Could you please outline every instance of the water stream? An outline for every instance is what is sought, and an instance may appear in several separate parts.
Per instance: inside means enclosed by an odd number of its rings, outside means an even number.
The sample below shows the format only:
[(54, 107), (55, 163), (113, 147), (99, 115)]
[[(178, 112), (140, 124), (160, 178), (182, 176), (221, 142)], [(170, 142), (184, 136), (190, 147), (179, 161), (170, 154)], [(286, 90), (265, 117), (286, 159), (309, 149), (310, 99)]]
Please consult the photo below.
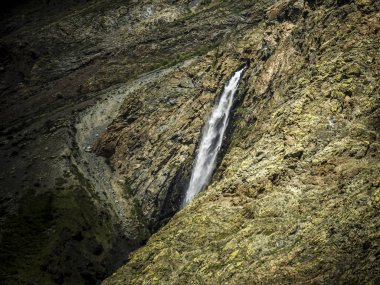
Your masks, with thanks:
[(183, 204), (184, 207), (187, 204), (200, 192), (206, 187), (210, 180), (214, 170), (218, 153), (222, 144), (224, 134), (227, 128), (230, 113), (233, 103), (233, 99), (238, 87), (243, 72), (245, 68), (240, 69), (242, 70), (237, 71), (227, 83), (219, 100), (214, 107), (210, 117), (203, 130), (201, 141), (198, 150), (190, 181)]

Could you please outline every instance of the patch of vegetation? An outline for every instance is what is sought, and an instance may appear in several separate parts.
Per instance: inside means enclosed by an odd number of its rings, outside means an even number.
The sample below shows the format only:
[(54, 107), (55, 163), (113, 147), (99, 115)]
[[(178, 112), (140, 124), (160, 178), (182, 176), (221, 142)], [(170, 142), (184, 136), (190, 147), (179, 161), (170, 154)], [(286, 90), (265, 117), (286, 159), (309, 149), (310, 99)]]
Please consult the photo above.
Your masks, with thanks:
[(2, 281), (13, 279), (9, 284), (17, 284), (21, 274), (28, 271), (35, 266), (32, 264), (41, 264), (40, 256), (44, 248), (50, 248), (48, 229), (52, 227), (54, 214), (52, 204), (52, 194), (36, 195), (32, 192), (30, 192), (22, 199), (18, 214), (9, 218), (7, 223), (3, 228), (1, 232), (2, 237), (0, 251), (0, 276)]
[[(95, 284), (98, 278), (103, 278), (108, 274), (102, 263), (106, 257), (107, 251), (111, 246), (114, 234), (110, 217), (107, 213), (98, 209), (93, 200), (89, 182), (78, 174), (79, 184), (67, 185), (64, 178), (57, 179), (59, 191), (52, 189), (42, 194), (37, 194), (33, 191), (29, 191), (20, 202), (20, 207), (17, 214), (9, 217), (0, 233), (1, 240), (0, 255), (0, 280), (10, 285), (17, 284)], [(86, 264), (92, 264), (89, 268)]]

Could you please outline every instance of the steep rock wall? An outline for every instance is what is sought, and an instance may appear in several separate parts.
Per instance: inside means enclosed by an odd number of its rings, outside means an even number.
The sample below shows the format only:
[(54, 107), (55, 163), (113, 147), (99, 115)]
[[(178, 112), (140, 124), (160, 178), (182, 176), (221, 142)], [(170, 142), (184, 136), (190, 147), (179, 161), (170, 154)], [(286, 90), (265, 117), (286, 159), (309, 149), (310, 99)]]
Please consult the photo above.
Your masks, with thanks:
[[(376, 284), (380, 281), (379, 206), (379, 158), (380, 154), (379, 129), (379, 3), (372, 1), (316, 1), (299, 2), (289, 1), (277, 4), (268, 10), (268, 20), (262, 30), (255, 28), (245, 31), (233, 40), (252, 60), (244, 78), (246, 97), (234, 117), (231, 142), (210, 186), (189, 205), (174, 216), (168, 224), (150, 238), (147, 245), (133, 253), (130, 261), (102, 284), (348, 284)], [(234, 48), (227, 45), (222, 48), (226, 57), (233, 54)]]
[[(237, 6), (235, 1), (54, 1), (30, 1), (14, 1), (13, 10), (1, 10), (0, 41), (0, 138), (0, 282), (7, 284), (97, 284), (122, 264), (129, 260), (129, 253), (144, 244), (151, 234), (164, 224), (177, 208), (176, 202), (188, 169), (203, 120), (217, 95), (219, 83), (229, 77), (229, 69), (239, 63), (239, 53), (232, 59), (226, 59), (225, 67), (216, 72), (209, 73), (220, 53), (213, 49), (239, 30), (256, 25), (266, 16), (264, 12), (274, 1), (241, 1)], [(114, 173), (100, 156), (88, 151), (98, 136), (116, 138), (121, 134), (102, 134), (113, 119), (122, 132), (121, 146), (115, 149), (115, 159), (110, 160)], [(142, 118), (148, 118), (156, 123), (150, 133), (157, 139), (152, 146), (141, 144), (134, 154), (129, 153), (128, 141), (139, 143), (138, 138), (129, 135), (143, 135), (148, 129)], [(125, 106), (139, 99), (139, 95), (156, 109), (129, 110), (118, 109), (126, 98)], [(143, 155), (151, 158), (154, 150), (158, 160), (152, 165), (143, 160), (145, 171), (132, 169)], [(170, 118), (182, 103), (183, 119), (177, 122)], [(164, 132), (165, 123), (160, 121), (161, 113), (174, 133)], [(154, 180), (152, 189), (143, 184), (143, 177)], [(179, 154), (169, 152), (171, 147), (189, 156), (185, 161)], [(135, 120), (128, 112), (144, 116)], [(164, 138), (162, 152), (158, 135)], [(99, 142), (96, 151), (104, 144)], [(140, 173), (142, 178), (133, 179)], [(193, 113), (195, 121), (189, 120)], [(192, 83), (192, 75), (197, 82)], [(175, 132), (184, 137), (176, 137)], [(147, 176), (156, 172), (157, 176)]]

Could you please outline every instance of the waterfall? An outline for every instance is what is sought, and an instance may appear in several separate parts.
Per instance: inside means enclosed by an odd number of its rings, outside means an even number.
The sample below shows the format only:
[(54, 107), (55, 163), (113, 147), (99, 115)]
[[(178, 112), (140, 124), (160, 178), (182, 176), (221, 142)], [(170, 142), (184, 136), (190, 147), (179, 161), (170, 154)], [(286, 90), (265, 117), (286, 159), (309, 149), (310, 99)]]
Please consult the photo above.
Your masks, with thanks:
[(208, 120), (208, 121), (203, 130), (202, 136), (195, 162), (192, 172), (190, 181), (183, 204), (183, 207), (192, 200), (196, 194), (204, 190), (212, 176), (215, 166), (218, 153), (221, 147), (224, 134), (228, 124), (229, 115), (233, 104), (233, 99), (239, 84), (241, 76), (245, 68), (245, 67), (235, 73), (224, 88), (223, 92), (219, 100), (214, 107), (211, 115)]

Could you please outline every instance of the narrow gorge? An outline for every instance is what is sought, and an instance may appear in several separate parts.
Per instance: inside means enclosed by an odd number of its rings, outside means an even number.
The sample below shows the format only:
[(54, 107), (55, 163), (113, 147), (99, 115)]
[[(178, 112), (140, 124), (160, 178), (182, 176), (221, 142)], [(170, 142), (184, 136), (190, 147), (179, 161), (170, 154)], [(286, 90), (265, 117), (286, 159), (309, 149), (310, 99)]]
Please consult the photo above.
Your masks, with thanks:
[(157, 0), (48, 0), (7, 0), (0, 4), (0, 285), (6, 285), (231, 284), (380, 284), (380, 2), (376, 0)]

